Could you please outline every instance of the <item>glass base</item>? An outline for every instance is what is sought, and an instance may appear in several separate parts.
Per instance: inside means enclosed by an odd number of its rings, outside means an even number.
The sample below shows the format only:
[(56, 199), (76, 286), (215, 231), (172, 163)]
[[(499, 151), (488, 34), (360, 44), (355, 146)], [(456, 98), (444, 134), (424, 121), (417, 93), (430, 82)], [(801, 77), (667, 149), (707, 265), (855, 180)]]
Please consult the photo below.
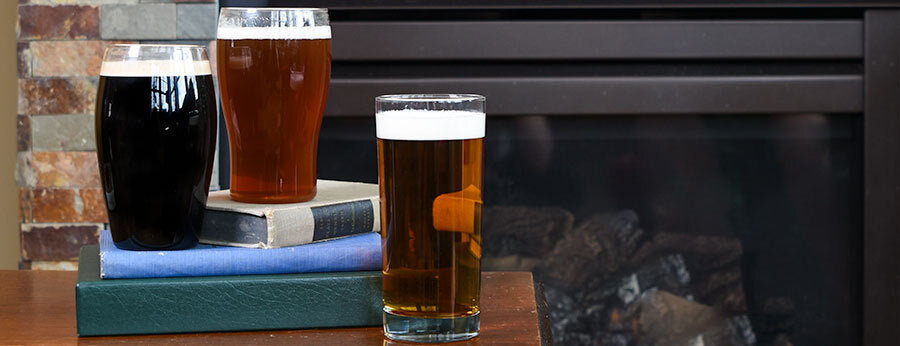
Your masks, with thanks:
[(393, 340), (427, 343), (434, 343), (458, 341), (470, 339), (478, 335), (480, 328), (480, 312), (470, 316), (450, 318), (423, 318), (404, 316), (393, 314), (385, 310), (383, 316), (384, 333), (389, 338)]

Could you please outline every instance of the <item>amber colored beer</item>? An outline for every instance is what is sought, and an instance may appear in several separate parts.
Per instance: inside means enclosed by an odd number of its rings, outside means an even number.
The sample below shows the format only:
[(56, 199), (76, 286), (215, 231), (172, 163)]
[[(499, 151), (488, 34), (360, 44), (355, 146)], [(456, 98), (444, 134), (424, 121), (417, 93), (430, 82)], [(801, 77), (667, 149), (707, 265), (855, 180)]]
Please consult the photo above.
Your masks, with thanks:
[(231, 156), (231, 198), (238, 201), (253, 203), (283, 203), (307, 201), (316, 195), (316, 162), (318, 138), (330, 80), (331, 39), (219, 39), (217, 41), (217, 66), (221, 97), (230, 142)]
[(427, 318), (442, 318), (471, 316), (479, 312), (483, 169), (483, 138), (456, 140), (392, 140), (378, 138), (378, 147), (383, 243), (391, 250), (384, 255), (383, 272), (383, 296), (385, 311), (398, 315)]

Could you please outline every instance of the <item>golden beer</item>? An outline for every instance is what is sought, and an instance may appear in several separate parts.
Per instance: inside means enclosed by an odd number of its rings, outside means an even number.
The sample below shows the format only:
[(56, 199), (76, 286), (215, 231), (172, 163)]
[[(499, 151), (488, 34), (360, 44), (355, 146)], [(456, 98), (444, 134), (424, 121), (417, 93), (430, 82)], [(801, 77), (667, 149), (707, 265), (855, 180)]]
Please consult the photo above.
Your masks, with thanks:
[[(419, 317), (457, 317), (473, 315), (479, 311), (482, 203), (481, 196), (483, 138), (476, 139), (437, 141), (418, 141), (378, 140), (383, 229), (383, 241), (390, 250), (384, 257), (383, 294), (385, 309), (399, 315)], [(457, 220), (440, 212), (441, 207), (450, 213), (473, 214), (472, 218), (462, 217)]]
[[(378, 146), (383, 252), (383, 293), (386, 335), (394, 339), (418, 341), (450, 341), (477, 336), (479, 307), (482, 215), (484, 111), (402, 109), (382, 111), (376, 115)], [(395, 331), (390, 323), (399, 319), (404, 322), (395, 325), (409, 325), (408, 330)], [(429, 95), (408, 95), (421, 98)]]

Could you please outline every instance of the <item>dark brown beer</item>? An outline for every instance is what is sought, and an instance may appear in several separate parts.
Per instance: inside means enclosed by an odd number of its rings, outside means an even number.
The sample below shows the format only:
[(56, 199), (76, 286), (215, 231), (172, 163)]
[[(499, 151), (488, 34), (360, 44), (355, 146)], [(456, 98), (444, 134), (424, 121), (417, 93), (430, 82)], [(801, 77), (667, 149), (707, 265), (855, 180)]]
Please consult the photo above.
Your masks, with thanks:
[(231, 156), (231, 197), (238, 201), (254, 203), (284, 203), (311, 200), (316, 194), (316, 159), (319, 131), (326, 102), (330, 77), (331, 39), (221, 39), (217, 40), (217, 66), (221, 97), (230, 142)]
[(383, 243), (385, 248), (383, 274), (383, 298), (386, 311), (397, 315), (426, 318), (445, 318), (477, 315), (479, 310), (483, 169), (483, 138), (456, 140), (394, 140), (378, 138), (378, 149)]
[[(95, 117), (97, 156), (112, 238), (117, 247), (129, 250), (169, 250), (190, 248), (197, 244), (205, 212), (215, 150), (217, 113), (214, 84), (204, 47), (149, 45), (122, 45), (109, 48), (101, 68)], [(138, 57), (161, 55), (164, 51), (176, 56), (193, 50), (202, 52), (202, 60), (125, 60), (125, 56), (136, 52)]]

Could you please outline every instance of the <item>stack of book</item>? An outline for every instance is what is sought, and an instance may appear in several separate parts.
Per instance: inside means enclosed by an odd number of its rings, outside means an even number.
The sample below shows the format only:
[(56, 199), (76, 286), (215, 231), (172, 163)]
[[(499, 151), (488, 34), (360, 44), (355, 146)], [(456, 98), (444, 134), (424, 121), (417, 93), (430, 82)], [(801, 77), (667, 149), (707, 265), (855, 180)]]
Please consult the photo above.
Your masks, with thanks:
[(108, 231), (102, 232), (99, 246), (86, 246), (81, 249), (76, 297), (78, 334), (82, 336), (337, 327), (376, 326), (381, 324), (381, 247), (377, 185), (319, 180), (317, 198), (305, 203), (263, 205), (234, 202), (228, 198), (228, 191), (211, 192), (200, 237), (203, 244), (189, 250), (169, 251), (129, 251), (116, 248)]

